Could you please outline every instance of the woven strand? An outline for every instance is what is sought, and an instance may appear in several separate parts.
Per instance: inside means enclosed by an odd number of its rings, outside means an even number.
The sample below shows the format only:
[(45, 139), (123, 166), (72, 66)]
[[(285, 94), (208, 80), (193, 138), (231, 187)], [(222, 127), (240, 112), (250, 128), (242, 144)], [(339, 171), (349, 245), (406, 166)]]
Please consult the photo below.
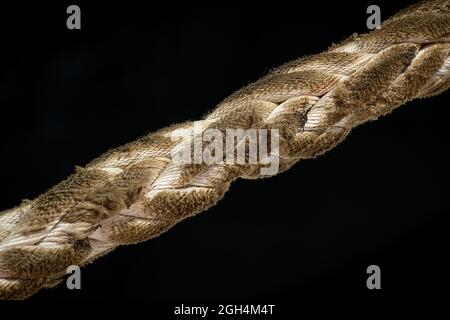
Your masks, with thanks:
[[(171, 157), (172, 151), (176, 144), (170, 137), (174, 130), (191, 129), (193, 124), (188, 122), (171, 126), (106, 153), (33, 201), (26, 201), (16, 208), (0, 213), (0, 299), (24, 299), (44, 287), (54, 286), (60, 281), (69, 265), (84, 265), (120, 246), (148, 240), (166, 231), (178, 222), (207, 209), (221, 199), (232, 181), (238, 178), (261, 178), (261, 164), (237, 164), (223, 163), (186, 165), (175, 163)], [(380, 29), (364, 35), (356, 35), (320, 54), (303, 58), (287, 63), (256, 82), (238, 91), (226, 99), (210, 114), (203, 119), (203, 130), (214, 128), (223, 131), (227, 129), (278, 129), (280, 138), (279, 155), (280, 172), (286, 170), (301, 159), (313, 158), (331, 149), (344, 139), (353, 127), (386, 114), (413, 99), (429, 97), (447, 90), (450, 84), (450, 0), (432, 0), (419, 3), (402, 11), (385, 22)]]

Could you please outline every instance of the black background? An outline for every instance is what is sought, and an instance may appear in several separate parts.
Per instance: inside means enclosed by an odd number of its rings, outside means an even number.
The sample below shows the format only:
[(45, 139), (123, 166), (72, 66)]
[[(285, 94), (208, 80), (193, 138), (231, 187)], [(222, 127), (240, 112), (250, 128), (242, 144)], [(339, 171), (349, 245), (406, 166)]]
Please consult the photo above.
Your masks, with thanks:
[[(343, 143), (320, 158), (299, 163), (287, 172), (266, 180), (237, 180), (220, 203), (206, 212), (179, 224), (157, 239), (117, 250), (82, 270), (82, 290), (69, 291), (64, 286), (39, 292), (30, 300), (122, 298), (171, 302), (242, 301), (281, 303), (280, 308), (288, 307), (290, 301), (341, 299), (350, 302), (383, 298), (396, 299), (407, 296), (439, 297), (448, 285), (448, 224), (443, 220), (449, 211), (448, 93), (433, 98), (412, 102), (388, 116), (355, 129)], [(265, 74), (272, 68), (297, 57), (320, 52), (354, 32), (366, 33), (367, 5), (379, 4), (384, 19), (415, 1), (363, 1), (356, 2), (336, 1), (255, 3), (225, 2), (204, 4), (189, 2), (184, 4), (143, 2), (96, 3), (86, 2), (34, 2), (1, 6), (0, 29), (1, 39), (0, 90), (1, 210), (17, 205), (21, 199), (35, 197), (73, 172), (75, 165), (84, 165), (103, 152), (175, 122), (199, 119), (229, 94)], [(373, 264), (380, 265), (382, 274), (382, 290), (370, 292), (366, 287), (366, 268)], [(82, 30), (66, 29), (66, 7), (71, 4), (81, 5)]]

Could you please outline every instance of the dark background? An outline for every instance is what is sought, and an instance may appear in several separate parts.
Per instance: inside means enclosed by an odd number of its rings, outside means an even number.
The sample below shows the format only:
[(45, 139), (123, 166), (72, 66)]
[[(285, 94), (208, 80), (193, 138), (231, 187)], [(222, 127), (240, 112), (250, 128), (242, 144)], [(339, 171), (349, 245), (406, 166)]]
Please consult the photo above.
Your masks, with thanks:
[[(266, 180), (237, 180), (220, 203), (206, 212), (179, 224), (157, 239), (117, 250), (82, 270), (82, 290), (69, 291), (63, 285), (56, 289), (39, 291), (31, 300), (120, 298), (153, 300), (158, 302), (241, 301), (280, 303), (280, 308), (289, 308), (291, 301), (342, 299), (348, 302), (409, 296), (438, 298), (448, 285), (448, 224), (443, 220), (449, 212), (448, 102), (448, 92), (434, 98), (412, 102), (388, 116), (355, 129), (341, 145), (315, 160), (303, 161), (287, 172)], [(1, 183), (0, 210), (19, 204), (21, 199), (35, 197), (73, 172), (75, 165), (84, 165), (107, 150), (175, 122), (199, 119), (229, 94), (265, 74), (272, 68), (297, 57), (320, 52), (355, 32), (366, 33), (367, 5), (379, 4), (383, 19), (415, 1), (335, 1), (254, 3), (230, 2), (199, 4), (126, 2), (111, 3), (73, 2), (2, 4), (0, 22), (1, 47), (0, 78), (0, 177)], [(372, 264), (381, 266), (382, 291), (369, 291), (366, 287), (366, 268)], [(71, 4), (81, 5), (82, 30), (66, 29), (66, 7)]]

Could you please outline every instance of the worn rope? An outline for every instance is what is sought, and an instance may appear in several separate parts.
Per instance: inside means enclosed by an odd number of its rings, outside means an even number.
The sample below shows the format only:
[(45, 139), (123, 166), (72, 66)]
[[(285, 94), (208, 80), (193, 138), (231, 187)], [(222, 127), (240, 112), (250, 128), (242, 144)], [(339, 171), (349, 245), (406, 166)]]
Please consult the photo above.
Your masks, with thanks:
[[(83, 168), (79, 168), (67, 179), (32, 201), (26, 201), (16, 208), (0, 213), (0, 299), (19, 299), (28, 297), (43, 287), (53, 286), (60, 281), (69, 265), (84, 265), (120, 246), (144, 241), (157, 236), (181, 220), (205, 210), (215, 204), (224, 194), (232, 181), (238, 178), (259, 178), (262, 164), (238, 164), (222, 163), (190, 165), (175, 163), (171, 157), (173, 149), (178, 143), (170, 138), (174, 130), (191, 129), (191, 122), (174, 125), (143, 137), (131, 143), (108, 152)], [(429, 97), (445, 91), (450, 85), (450, 0), (432, 0), (418, 3), (385, 21), (380, 29), (364, 35), (356, 35), (320, 54), (299, 59), (280, 67), (258, 81), (234, 93), (203, 119), (204, 129), (215, 128), (223, 131), (229, 128), (278, 129), (280, 139), (279, 152), (280, 171), (284, 171), (300, 160), (315, 157), (334, 147), (345, 138), (353, 127), (386, 114), (412, 99)]]

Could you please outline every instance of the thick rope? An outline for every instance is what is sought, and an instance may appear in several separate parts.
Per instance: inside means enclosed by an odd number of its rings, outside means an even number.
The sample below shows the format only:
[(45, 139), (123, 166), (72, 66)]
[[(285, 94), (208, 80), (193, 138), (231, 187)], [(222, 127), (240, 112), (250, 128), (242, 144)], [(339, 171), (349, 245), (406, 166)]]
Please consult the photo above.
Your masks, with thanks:
[[(69, 265), (84, 265), (119, 246), (144, 241), (157, 236), (182, 220), (205, 210), (215, 204), (224, 194), (232, 181), (238, 178), (259, 178), (262, 164), (237, 164), (223, 163), (186, 165), (173, 162), (171, 154), (178, 142), (171, 140), (171, 133), (175, 130), (192, 128), (192, 123), (182, 123), (161, 130), (106, 153), (36, 199), (22, 203), (19, 207), (0, 213), (0, 299), (18, 299), (30, 296), (41, 288), (58, 284)], [(450, 85), (450, 0), (431, 0), (414, 5), (386, 21), (380, 29), (364, 35), (356, 35), (320, 54), (292, 61), (230, 96), (203, 120), (203, 131), (210, 128), (222, 130), (235, 128), (278, 129), (280, 139), (279, 152), (280, 171), (284, 171), (300, 160), (315, 157), (334, 147), (345, 138), (353, 127), (386, 114), (412, 99), (428, 97), (445, 91)]]

